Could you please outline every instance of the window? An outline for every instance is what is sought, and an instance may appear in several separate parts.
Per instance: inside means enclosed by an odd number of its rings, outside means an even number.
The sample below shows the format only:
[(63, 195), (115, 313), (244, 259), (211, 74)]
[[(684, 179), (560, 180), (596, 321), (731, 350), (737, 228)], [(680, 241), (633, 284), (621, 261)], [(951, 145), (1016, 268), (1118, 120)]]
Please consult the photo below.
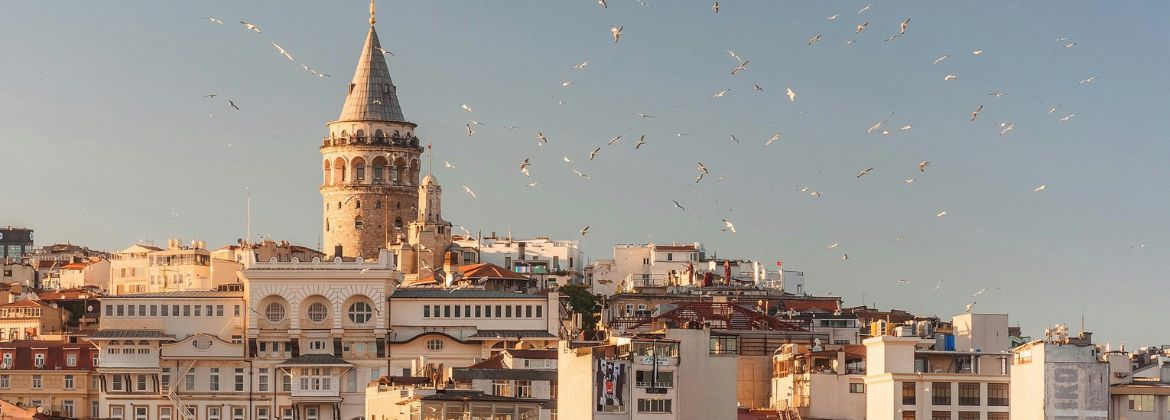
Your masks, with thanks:
[(284, 320), (286, 313), (285, 306), (277, 302), (272, 302), (265, 306), (265, 316), (268, 321), (272, 323), (278, 323)]
[(110, 417), (118, 419), (124, 419), (124, 406), (109, 406)]
[(146, 391), (147, 387), (147, 379), (146, 375), (140, 375), (136, 375), (136, 385), (137, 383), (136, 391)]
[(980, 383), (959, 383), (959, 390), (958, 401), (959, 405), (968, 406), (976, 406), (980, 405)]
[(11, 384), (10, 375), (6, 374), (0, 374), (0, 389), (9, 389)]
[(220, 391), (220, 381), (219, 368), (210, 368), (209, 377), (209, 391)]
[(167, 392), (169, 389), (171, 381), (171, 369), (165, 367), (161, 369), (160, 376), (160, 388), (163, 392)]
[(902, 405), (916, 405), (916, 383), (912, 382), (902, 382)]
[(454, 315), (456, 318), (460, 318), (462, 313), (462, 310), (460, 305), (455, 305), (454, 308)]
[(532, 385), (531, 381), (525, 380), (516, 380), (516, 398), (532, 398)]
[(308, 316), (309, 320), (315, 323), (319, 323), (324, 321), (327, 315), (327, 310), (326, 306), (322, 303), (318, 302), (314, 302), (309, 306), (308, 311)]
[(312, 406), (308, 406), (310, 407), (306, 407), (306, 413), (305, 420), (319, 420), (319, 411), (318, 407)]
[(173, 407), (159, 407), (159, 420), (173, 420)]
[(1128, 395), (1128, 407), (1130, 411), (1141, 412), (1151, 412), (1155, 410), (1155, 395)]
[(245, 377), (243, 368), (234, 368), (234, 391), (241, 392), (245, 390), (244, 387)]
[(987, 393), (987, 406), (1009, 406), (1009, 384), (1003, 383), (989, 383)]
[(958, 420), (980, 420), (980, 412), (960, 411), (958, 414)]
[(116, 391), (123, 391), (123, 376), (120, 374), (115, 374), (111, 376), (111, 384), (110, 389)]
[(948, 382), (935, 382), (931, 384), (932, 405), (951, 405), (951, 384)]
[(310, 350), (325, 350), (325, 340), (308, 340), (308, 346)]
[(510, 382), (505, 380), (492, 380), (492, 395), (501, 396), (505, 396), (509, 397), (512, 396)]
[(75, 378), (73, 374), (64, 375), (64, 383), (63, 385), (64, 389), (70, 390), (74, 389), (75, 385)]
[(289, 407), (281, 407), (281, 419), (293, 419), (294, 417), (294, 412), (293, 408)]
[(357, 231), (362, 229), (363, 223), (362, 218), (359, 216), (355, 218), (354, 223), (354, 227)]
[(66, 357), (66, 366), (69, 367), (76, 367), (77, 365), (78, 355), (75, 353), (69, 353)]
[(260, 368), (259, 373), (257, 379), (257, 391), (262, 392), (267, 392), (269, 385), (269, 368)]
[(258, 407), (256, 414), (256, 420), (269, 420), (269, 407)]
[(648, 413), (672, 413), (672, 399), (638, 399), (637, 402), (639, 412)]
[(474, 308), (474, 316), (477, 318), (482, 317), (482, 306), (480, 305), (475, 305)]
[(538, 305), (535, 307), (536, 313), (536, 318), (542, 318), (543, 316), (543, 306)]
[(428, 350), (434, 350), (432, 351), (442, 350), (444, 346), (443, 341), (438, 339), (433, 339), (426, 342), (426, 346)]
[(423, 305), (423, 317), (425, 318), (429, 318), (430, 316), (430, 306), (428, 305)]
[(511, 318), (512, 316), (512, 306), (510, 305), (506, 305), (505, 308), (505, 317)]
[(492, 306), (490, 305), (485, 305), (484, 308), (484, 317), (487, 318), (491, 318), (492, 316)]
[(1009, 412), (988, 412), (987, 420), (1009, 420)]
[(217, 317), (223, 317), (224, 315), (224, 305), (216, 305), (215, 308)]
[(34, 366), (37, 368), (43, 368), (45, 363), (45, 354), (43, 353), (38, 353), (34, 355)]
[(901, 416), (902, 420), (916, 420), (916, 412), (914, 411), (903, 411)]
[(324, 391), (332, 389), (332, 382), (333, 376), (329, 368), (301, 368), (300, 383), (300, 389), (306, 391)]
[(150, 305), (149, 308), (149, 312), (151, 317), (153, 317), (157, 316), (158, 310), (158, 306), (156, 305)]
[(281, 380), (281, 390), (284, 392), (291, 392), (292, 386), (291, 375), (289, 372), (282, 370), (277, 370), (280, 372)]
[(66, 417), (74, 417), (74, 400), (63, 400), (62, 403), (62, 408)]
[(222, 407), (209, 406), (207, 409), (207, 420), (221, 420)]
[(242, 407), (235, 406), (231, 408), (232, 416), (232, 420), (244, 420), (245, 416), (245, 409), (246, 408)]
[(190, 317), (191, 315), (191, 306), (189, 305), (184, 305), (182, 306), (183, 310), (183, 316), (186, 317)]
[(852, 393), (863, 393), (865, 392), (865, 388), (864, 383), (850, 383), (849, 386), (849, 392)]
[(237, 305), (239, 304), (235, 305), (234, 306), (234, 317), (240, 317), (241, 315), (241, 305)]
[(194, 316), (197, 317), (202, 316), (202, 310), (203, 306), (201, 305), (193, 305), (194, 311)]
[(196, 377), (195, 374), (195, 368), (192, 368), (190, 372), (185, 375), (184, 380), (184, 390), (191, 391), (195, 390)]
[(450, 305), (443, 305), (444, 317), (451, 317), (451, 309)]
[(363, 324), (369, 321), (372, 316), (372, 306), (368, 303), (363, 301), (359, 301), (352, 304), (349, 309), (348, 314), (351, 321), (358, 324)]
[(931, 420), (951, 420), (951, 412), (947, 411), (933, 411), (931, 416)]
[(659, 371), (656, 378), (653, 374), (653, 371), (645, 370), (636, 371), (636, 386), (642, 388), (669, 388), (673, 387), (673, 382), (674, 371)]
[(33, 376), (32, 374), (32, 389), (41, 389), (43, 385), (43, 380), (42, 375), (38, 374), (34, 374)]
[(532, 316), (532, 309), (533, 309), (532, 305), (526, 305), (525, 310), (525, 317), (531, 318)]

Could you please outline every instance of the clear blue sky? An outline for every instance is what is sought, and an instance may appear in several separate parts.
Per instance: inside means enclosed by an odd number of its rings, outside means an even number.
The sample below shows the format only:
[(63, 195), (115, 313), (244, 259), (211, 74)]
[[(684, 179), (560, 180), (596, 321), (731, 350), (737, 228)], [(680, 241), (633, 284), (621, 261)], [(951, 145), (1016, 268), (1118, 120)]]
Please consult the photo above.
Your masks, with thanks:
[[(398, 55), (388, 59), (405, 115), (434, 147), (447, 218), (474, 231), (577, 238), (580, 227), (592, 226), (583, 243), (592, 258), (606, 257), (614, 243), (700, 241), (720, 255), (775, 261), (806, 272), (811, 290), (844, 296), (848, 305), (866, 303), (946, 316), (962, 311), (978, 289), (977, 312), (1004, 312), (1031, 334), (1056, 321), (1077, 325), (1082, 314), (1101, 340), (1134, 346), (1168, 341), (1155, 310), (1166, 307), (1170, 220), (1167, 103), (1170, 35), (1164, 30), (1167, 2), (964, 2), (932, 3), (878, 2), (859, 16), (867, 2), (724, 2), (717, 16), (708, 2), (611, 0), (607, 10), (590, 0), (507, 2), (384, 2), (379, 3), (378, 30), (384, 45)], [(326, 122), (337, 117), (367, 26), (367, 3), (286, 1), (124, 2), (111, 3), (18, 1), (2, 6), (0, 132), (5, 189), (0, 200), (0, 223), (34, 227), (40, 243), (69, 241), (114, 250), (143, 239), (200, 238), (216, 246), (243, 236), (245, 188), (253, 192), (253, 231), (314, 246), (321, 231), (319, 142)], [(334, 77), (319, 80), (279, 55), (270, 43), (280, 43), (299, 61)], [(617, 134), (624, 139), (589, 162), (585, 154)], [(751, 63), (734, 77), (729, 48)], [(866, 129), (882, 119), (894, 135), (866, 134)], [(906, 17), (912, 18), (905, 36), (884, 43)], [(699, 160), (713, 172), (698, 185), (693, 182)], [(486, 123), (469, 139), (463, 127), (471, 118)], [(739, 234), (720, 233), (721, 217), (734, 221)], [(525, 179), (516, 167), (531, 157), (533, 178)], [(612, 25), (625, 26), (619, 45), (609, 39)], [(537, 148), (536, 131), (546, 132), (551, 144)], [(797, 191), (803, 185), (825, 194), (819, 199)], [(647, 145), (635, 152), (632, 142), (644, 132)], [(259, 25), (260, 34), (243, 29), (240, 19)], [(762, 144), (777, 131), (784, 135), (765, 150)], [(1014, 122), (1014, 130), (1001, 137), (1001, 122)], [(786, 85), (797, 93), (795, 103), (784, 97)], [(471, 186), (480, 198), (465, 195), (459, 185)], [(933, 162), (922, 174), (916, 167), (921, 159)], [(969, 114), (981, 104), (984, 110), (974, 123)], [(575, 168), (593, 177), (588, 182), (570, 172)], [(233, 99), (242, 110), (230, 110), (223, 98)], [(589, 59), (584, 72), (571, 67)]]

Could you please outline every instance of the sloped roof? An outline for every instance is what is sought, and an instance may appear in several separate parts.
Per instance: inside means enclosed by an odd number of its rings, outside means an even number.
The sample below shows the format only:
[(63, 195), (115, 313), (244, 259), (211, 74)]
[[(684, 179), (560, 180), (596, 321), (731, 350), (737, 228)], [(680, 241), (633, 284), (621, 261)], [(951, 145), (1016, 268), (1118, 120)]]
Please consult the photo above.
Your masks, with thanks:
[(396, 88), (392, 82), (386, 61), (375, 29), (371, 26), (363, 47), (343, 108), (338, 121), (382, 121), (405, 122), (396, 93)]
[(91, 339), (108, 339), (131, 338), (166, 339), (174, 339), (174, 336), (167, 334), (160, 330), (132, 329), (104, 329), (95, 332), (88, 337)]
[(343, 366), (352, 366), (352, 364), (338, 357), (328, 354), (305, 354), (285, 361), (279, 364), (279, 366), (291, 366), (314, 365)]
[(557, 359), (558, 357), (556, 350), (549, 349), (545, 350), (529, 349), (509, 349), (505, 350), (515, 358), (528, 359)]
[[(532, 279), (519, 273), (514, 272), (503, 267), (490, 263), (479, 263), (459, 266), (457, 270), (462, 276), (462, 280), (493, 279), (519, 280), (528, 281)], [(424, 278), (414, 284), (421, 284), (434, 283), (435, 281), (433, 274)]]

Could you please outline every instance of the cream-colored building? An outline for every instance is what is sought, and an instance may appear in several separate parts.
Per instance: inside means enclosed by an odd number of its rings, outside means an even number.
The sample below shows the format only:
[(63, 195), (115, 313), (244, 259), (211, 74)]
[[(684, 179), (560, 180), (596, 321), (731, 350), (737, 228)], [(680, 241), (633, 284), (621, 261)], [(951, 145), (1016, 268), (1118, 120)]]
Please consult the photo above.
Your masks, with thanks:
[(141, 244), (135, 244), (112, 255), (110, 271), (111, 270), (108, 293), (114, 295), (132, 293), (145, 293), (149, 282), (149, 262), (148, 255), (153, 252), (161, 251), (162, 249), (151, 245)]
[(556, 349), (540, 350), (528, 350), (506, 349), (485, 360), (465, 368), (456, 368), (453, 372), (453, 378), (456, 388), (473, 390), (482, 392), (486, 395), (515, 398), (540, 404), (542, 420), (549, 420), (556, 416), (557, 380), (557, 353)]
[(451, 369), (470, 366), (506, 349), (554, 349), (559, 336), (560, 318), (559, 293), (552, 291), (542, 294), (528, 294), (474, 289), (400, 288), (390, 296), (390, 334), (389, 367), (394, 376), (431, 376), (444, 380), (450, 377)]
[(101, 257), (92, 257), (83, 261), (70, 263), (62, 266), (56, 275), (55, 279), (51, 278), (51, 282), (44, 287), (55, 290), (72, 289), (90, 286), (104, 290), (108, 289), (111, 272), (111, 263), (108, 259)]
[(45, 340), (39, 339), (0, 342), (0, 399), (25, 406), (39, 408), (42, 412), (64, 417), (89, 418), (96, 417), (91, 408), (97, 401), (99, 391), (95, 381), (90, 381), (90, 373), (97, 354), (95, 348), (87, 342), (74, 339), (60, 340)]
[(528, 239), (497, 238), (494, 234), (489, 237), (466, 238), (455, 242), (465, 249), (472, 249), (476, 254), (474, 261), (484, 263), (491, 263), (551, 284), (562, 285), (580, 281), (583, 277), (584, 255), (577, 240), (553, 240), (547, 237), (539, 237)]
[(30, 287), (34, 286), (38, 275), (36, 269), (28, 264), (17, 262), (9, 262), (0, 260), (0, 283), (15, 283), (25, 287)]
[(492, 395), (476, 390), (441, 388), (413, 383), (403, 384), (396, 383), (389, 377), (370, 382), (366, 389), (366, 412), (364, 418), (379, 420), (454, 419), (485, 419), (536, 420), (541, 419), (541, 402), (532, 400)]
[(1007, 315), (965, 314), (954, 317), (953, 322), (957, 335), (950, 339), (944, 336), (931, 340), (912, 337), (878, 336), (863, 340), (866, 350), (866, 374), (864, 378), (866, 395), (866, 418), (870, 420), (946, 419), (969, 420), (1000, 420), (1009, 418), (1009, 393), (1011, 378), (1009, 374), (1010, 355), (1007, 351)]
[(860, 345), (828, 345), (823, 348), (787, 343), (774, 357), (771, 408), (782, 411), (796, 411), (800, 418), (835, 420), (862, 419), (866, 417), (865, 372), (865, 347)]
[(737, 375), (736, 356), (712, 354), (712, 342), (708, 330), (668, 329), (663, 336), (611, 337), (607, 344), (577, 347), (563, 341), (560, 345), (558, 364), (558, 419), (723, 419), (736, 417)]
[(34, 299), (28, 299), (0, 305), (0, 341), (9, 340), (34, 339), (42, 335), (62, 333), (65, 317), (69, 314), (59, 308)]
[[(1070, 337), (1062, 333), (1026, 343), (1012, 350), (1013, 355), (1011, 371), (1011, 417), (1018, 419), (1069, 420), (1105, 420), (1109, 418), (1110, 404), (1110, 367), (1091, 340), (1091, 335), (1083, 334), (1079, 337)], [(1157, 417), (1125, 415), (1116, 418), (1133, 419), (1160, 418), (1170, 407), (1162, 406)], [(1149, 409), (1143, 401), (1138, 397), (1138, 408)], [(1117, 407), (1119, 413), (1127, 413), (1129, 406)]]

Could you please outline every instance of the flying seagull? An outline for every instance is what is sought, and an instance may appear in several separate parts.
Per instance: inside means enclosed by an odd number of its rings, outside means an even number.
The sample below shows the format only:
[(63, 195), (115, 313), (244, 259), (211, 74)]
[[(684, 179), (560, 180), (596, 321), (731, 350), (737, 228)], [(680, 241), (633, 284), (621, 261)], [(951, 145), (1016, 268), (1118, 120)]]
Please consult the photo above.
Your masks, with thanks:
[(234, 105), (234, 101), (230, 100), (229, 101), (229, 105), (233, 108), (238, 111), (240, 109), (235, 103)]
[(794, 102), (795, 100), (796, 95), (794, 91), (789, 87), (786, 87), (786, 92), (788, 99), (789, 97), (790, 102)]
[(645, 144), (644, 137), (645, 139), (645, 134), (641, 135), (640, 136), (635, 145), (636, 150), (640, 149), (641, 146)]
[(976, 110), (972, 112), (971, 117), (971, 122), (974, 122), (981, 111), (981, 110), (983, 106), (981, 104)]
[(244, 21), (239, 22), (244, 25), (247, 29), (253, 31), (257, 33), (260, 33), (261, 31), (257, 26), (251, 23)]
[(393, 52), (382, 47), (377, 47), (376, 49), (384, 55), (396, 56)]
[(781, 135), (780, 133), (776, 133), (768, 140), (767, 140), (764, 146), (766, 148), (772, 143), (780, 139)]
[(543, 133), (544, 132), (538, 132), (537, 136), (539, 141), (538, 140), (538, 145), (542, 145), (546, 143), (548, 143), (548, 141), (546, 137)]
[(616, 143), (620, 140), (622, 136), (616, 136), (612, 138), (611, 138), (607, 144), (608, 145), (612, 145)]
[(731, 75), (733, 76), (739, 72), (746, 70), (746, 68), (747, 64), (751, 62), (749, 61), (744, 61), (731, 70)]
[(579, 171), (574, 169), (573, 172), (577, 175), (586, 179), (591, 179), (591, 177)]
[(862, 177), (866, 175), (874, 169), (875, 168), (871, 167), (870, 168), (863, 170), (858, 173), (856, 177), (858, 178)]
[(462, 187), (468, 194), (472, 196), (473, 200), (475, 198), (477, 198), (475, 193), (472, 190), (472, 189), (465, 185), (462, 185)]
[(816, 43), (820, 41), (822, 38), (822, 34), (816, 34), (808, 40), (808, 45), (811, 46)]
[(685, 211), (685, 208), (676, 200), (672, 200), (673, 203), (675, 207), (681, 210)]
[(474, 130), (471, 125), (472, 124), (466, 124), (466, 132), (468, 137), (469, 137), (473, 136), (474, 132)]
[(580, 230), (580, 234), (583, 236), (586, 235), (587, 231), (589, 230), (590, 226), (587, 226)]
[(730, 89), (724, 89), (712, 95), (712, 98), (717, 98), (724, 97), (726, 94)]
[(938, 64), (943, 61), (951, 57), (950, 53), (946, 55), (940, 56), (940, 57), (935, 60), (934, 59), (934, 64)]
[(864, 23), (857, 25), (856, 28), (855, 33), (859, 33), (863, 31), (868, 26), (869, 22), (864, 22)]
[(720, 5), (718, 1), (715, 1), (713, 4), (712, 9), (715, 14), (717, 14), (718, 13), (720, 9)]
[(462, 104), (460, 105), (463, 110), (469, 113), (472, 113), (473, 111), (471, 107), (466, 104)]
[(586, 60), (577, 65), (573, 66), (573, 69), (582, 70), (584, 70), (586, 67), (590, 62), (589, 60)]
[(1035, 193), (1038, 193), (1043, 191), (1046, 190), (1046, 184), (1043, 184), (1033, 189), (1034, 194)]
[(900, 25), (900, 31), (899, 35), (901, 35), (905, 34), (907, 28), (910, 21), (910, 18), (906, 18)]
[(922, 160), (918, 165), (919, 170), (920, 168), (920, 172), (924, 172), (925, 171), (925, 167), (930, 166), (931, 162), (926, 160)]
[(287, 58), (291, 61), (295, 61), (291, 55), (290, 53), (289, 53), (275, 42), (271, 43), (278, 51), (281, 55)]
[(734, 225), (732, 222), (726, 219), (722, 219), (724, 226), (721, 230), (724, 231), (729, 231), (733, 234), (737, 233), (736, 232)]
[(208, 21), (212, 23), (216, 23), (222, 25), (223, 25), (223, 21), (214, 17), (207, 17)]
[(698, 162), (698, 167), (697, 165), (698, 171), (699, 171), (704, 174), (709, 174), (708, 170), (702, 162)]
[(621, 36), (622, 28), (623, 30), (624, 26), (613, 26), (609, 29), (611, 30), (611, 35), (614, 43), (618, 43)]
[(588, 159), (590, 160), (594, 160), (598, 153), (601, 149), (601, 147), (598, 147), (593, 150), (593, 151), (589, 153), (589, 155)]

